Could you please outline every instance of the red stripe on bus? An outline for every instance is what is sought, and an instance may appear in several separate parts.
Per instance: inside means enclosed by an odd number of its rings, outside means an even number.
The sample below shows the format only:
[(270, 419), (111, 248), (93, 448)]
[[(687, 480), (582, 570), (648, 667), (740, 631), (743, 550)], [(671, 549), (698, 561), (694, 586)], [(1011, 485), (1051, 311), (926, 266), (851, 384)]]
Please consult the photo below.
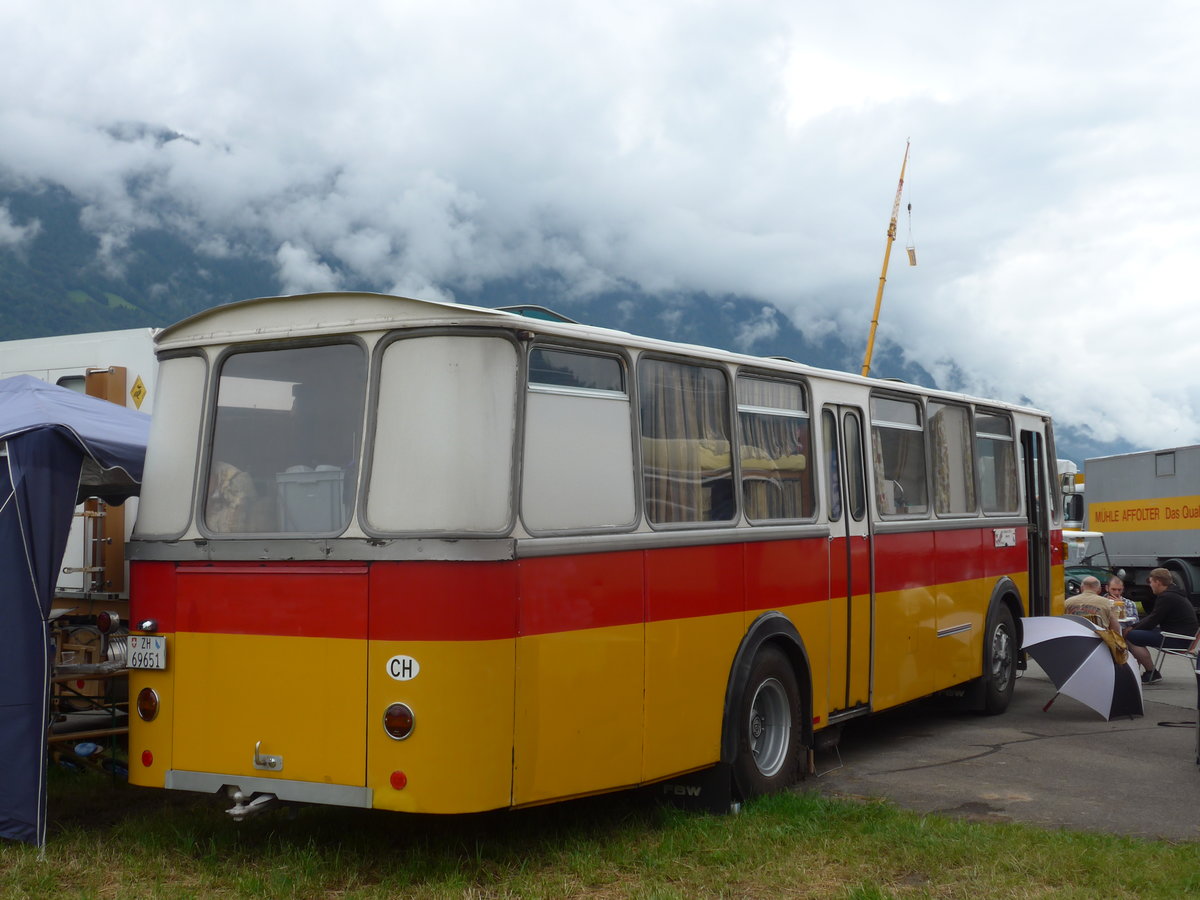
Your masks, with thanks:
[(221, 633), (362, 639), (367, 638), (367, 566), (327, 565), (306, 563), (295, 566), (284, 563), (225, 563), (218, 565), (181, 565), (177, 572), (176, 630), (184, 632)]
[(373, 640), (399, 641), (404, 640), (492, 640), (513, 638), (517, 628), (517, 565), (510, 562), (473, 562), (417, 561), (413, 562), (377, 562), (372, 564), (370, 579), (371, 604), (369, 636)]
[(876, 535), (874, 545), (876, 592), (887, 592), (925, 586), (934, 584), (934, 540), (932, 532)]
[(1026, 570), (1028, 564), (1026, 528), (1016, 528), (1015, 546), (996, 548), (994, 529), (989, 528), (949, 531), (875, 535), (875, 559), (876, 589), (879, 593), (937, 584), (947, 584), (987, 577), (998, 577)]
[[(749, 543), (745, 545), (745, 572), (748, 603), (754, 610), (776, 609), (811, 602), (825, 601), (830, 595), (830, 568), (828, 560), (827, 538), (816, 538), (793, 541)], [(841, 575), (841, 585), (845, 585), (845, 571)]]
[(158, 632), (171, 633), (175, 631), (176, 588), (175, 577), (178, 565), (173, 562), (132, 561), (130, 565), (130, 612), (131, 628), (140, 630), (140, 624), (150, 619)]
[(660, 621), (714, 615), (745, 610), (744, 544), (727, 544), (653, 550), (646, 553), (646, 621)]
[(638, 551), (520, 560), (520, 593), (518, 633), (522, 635), (541, 634), (642, 623), (645, 618), (644, 588), (645, 578), (643, 553)]
[[(133, 619), (156, 618), (160, 631), (194, 631), (389, 640), (491, 640), (741, 612), (747, 609), (779, 608), (846, 595), (845, 538), (708, 545), (488, 562), (424, 561), (353, 563), (135, 563), (132, 569)], [(885, 592), (947, 584), (1024, 571), (1026, 564), (1025, 529), (1017, 529), (1017, 546), (996, 549), (993, 528), (875, 536), (876, 590)], [(867, 542), (854, 537), (847, 546), (865, 555)]]
[(984, 545), (985, 532), (978, 529), (935, 532), (933, 536), (934, 576), (939, 583), (973, 581), (983, 577), (987, 569), (989, 556), (995, 552), (993, 547)]

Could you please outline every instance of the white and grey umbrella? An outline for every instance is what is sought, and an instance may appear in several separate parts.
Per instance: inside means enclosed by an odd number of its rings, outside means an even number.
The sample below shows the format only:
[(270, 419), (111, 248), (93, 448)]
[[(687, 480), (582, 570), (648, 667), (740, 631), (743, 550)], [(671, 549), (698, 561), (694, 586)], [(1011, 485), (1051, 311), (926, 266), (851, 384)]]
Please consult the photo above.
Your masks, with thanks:
[(1060, 693), (1070, 696), (1096, 711), (1107, 720), (1143, 714), (1142, 685), (1136, 662), (1130, 654), (1125, 663), (1118, 664), (1096, 627), (1085, 619), (1075, 616), (1068, 616), (1023, 618), (1023, 649), (1037, 662), (1058, 689), (1058, 693), (1043, 707), (1047, 710)]

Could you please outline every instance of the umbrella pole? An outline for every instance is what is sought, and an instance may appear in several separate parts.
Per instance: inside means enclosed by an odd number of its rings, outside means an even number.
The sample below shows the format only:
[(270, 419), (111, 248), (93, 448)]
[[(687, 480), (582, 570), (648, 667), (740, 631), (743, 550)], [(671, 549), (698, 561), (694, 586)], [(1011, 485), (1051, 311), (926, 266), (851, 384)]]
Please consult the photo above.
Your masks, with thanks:
[(1057, 692), (1044, 706), (1042, 711), (1047, 712), (1052, 704), (1053, 704), (1059, 695)]

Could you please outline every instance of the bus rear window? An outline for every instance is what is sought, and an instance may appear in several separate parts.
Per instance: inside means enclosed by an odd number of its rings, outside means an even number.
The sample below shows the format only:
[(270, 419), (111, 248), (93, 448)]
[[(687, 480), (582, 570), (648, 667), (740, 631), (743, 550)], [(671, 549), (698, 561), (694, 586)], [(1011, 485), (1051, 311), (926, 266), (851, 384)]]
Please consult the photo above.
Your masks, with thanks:
[(229, 356), (223, 361), (217, 386), (216, 409), (203, 520), (208, 531), (218, 534), (278, 533), (334, 534), (347, 526), (353, 505), (361, 435), (366, 381), (366, 355), (357, 344), (342, 343), (241, 352)]

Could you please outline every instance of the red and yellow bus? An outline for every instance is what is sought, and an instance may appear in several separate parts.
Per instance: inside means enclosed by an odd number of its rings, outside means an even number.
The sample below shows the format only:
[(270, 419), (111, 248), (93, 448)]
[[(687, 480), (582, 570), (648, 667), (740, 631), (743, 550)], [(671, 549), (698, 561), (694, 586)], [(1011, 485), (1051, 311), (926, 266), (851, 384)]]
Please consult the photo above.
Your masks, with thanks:
[(1062, 561), (1051, 421), (1034, 409), (506, 311), (359, 293), (329, 293), (231, 303), (186, 319), (157, 335), (158, 389), (139, 513), (131, 545), (132, 783), (230, 795), (242, 811), (275, 799), (431, 813), (456, 813), (532, 805), (715, 771), (740, 798), (777, 790), (802, 777), (816, 731), (950, 689), (987, 713), (1003, 711), (1013, 691), (1022, 617), (1062, 611)]

